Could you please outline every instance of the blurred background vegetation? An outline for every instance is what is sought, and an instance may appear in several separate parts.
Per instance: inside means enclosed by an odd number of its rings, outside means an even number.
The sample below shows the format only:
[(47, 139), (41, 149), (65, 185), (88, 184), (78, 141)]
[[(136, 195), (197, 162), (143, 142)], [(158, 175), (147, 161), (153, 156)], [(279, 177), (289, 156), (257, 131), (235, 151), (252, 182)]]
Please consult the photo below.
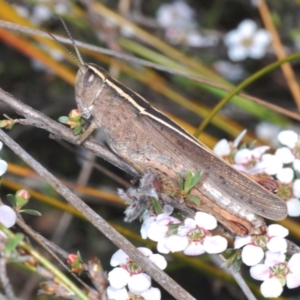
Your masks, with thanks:
[[(283, 50), (287, 55), (300, 51), (300, 2), (295, 0), (281, 1), (277, 0), (267, 1), (268, 10), (249, 0), (218, 0), (186, 1), (178, 12), (172, 1), (121, 0), (117, 1), (0, 1), (0, 19), (28, 27), (41, 29), (63, 36), (67, 36), (58, 15), (64, 19), (74, 39), (140, 58), (211, 81), (231, 88), (252, 74), (278, 59), (278, 51)], [(11, 30), (0, 28), (0, 87), (20, 100), (56, 120), (76, 107), (74, 96), (74, 83), (77, 67), (72, 58), (55, 41)], [(125, 186), (132, 178), (106, 162), (64, 142), (49, 139), (47, 132), (35, 128), (17, 125), (9, 133), (13, 138), (52, 173), (77, 192), (96, 211), (138, 246), (145, 245), (156, 246), (139, 238), (140, 223), (123, 224), (124, 203), (116, 196), (116, 188)], [(53, 241), (68, 252), (80, 251), (84, 261), (96, 255), (101, 261), (105, 270), (110, 271), (109, 259), (116, 248), (86, 221), (73, 214), (73, 210), (66, 206), (58, 206), (65, 201), (57, 194), (19, 159), (4, 147), (0, 156), (9, 162), (9, 169), (2, 180), (1, 196), (5, 200), (5, 195), (21, 188), (30, 190), (33, 197), (28, 207), (41, 211), (42, 217), (24, 216), (26, 222), (42, 235)], [(169, 115), (192, 134), (209, 112), (227, 94), (223, 90), (179, 76), (143, 66), (138, 62), (120, 60), (111, 55), (79, 49), (86, 62), (93, 62), (108, 70), (112, 76), (143, 96), (153, 105)], [(212, 121), (199, 138), (211, 148), (221, 138), (233, 139), (245, 128), (249, 129), (245, 142), (256, 140), (260, 143), (275, 145), (276, 133), (281, 128), (293, 128), (299, 132), (297, 123), (277, 110), (272, 110), (242, 97), (235, 97)], [(212, 263), (209, 256), (190, 258), (178, 254), (168, 256), (169, 265), (167, 271), (172, 277), (198, 299), (245, 299), (232, 279)], [(223, 41), (227, 33), (235, 29), (242, 21), (252, 19), (259, 28), (267, 28), (272, 39), (261, 58), (236, 60), (228, 55), (228, 48)], [(279, 68), (262, 77), (247, 87), (246, 93), (295, 112), (298, 106), (297, 86), (292, 87), (284, 72)], [(11, 266), (10, 271), (13, 286), (22, 299), (47, 299), (47, 296), (35, 296), (38, 288), (38, 277), (19, 266)], [(300, 237), (296, 218), (283, 224), (290, 229), (293, 238), (299, 241)], [(0, 107), (0, 112), (17, 119), (16, 114), (5, 107)], [(291, 289), (285, 295), (300, 299), (300, 291)], [(299, 61), (292, 62), (295, 79), (299, 76)], [(250, 279), (251, 286), (257, 292), (259, 284)], [(275, 33), (279, 36), (281, 43), (276, 43)], [(173, 299), (164, 293), (162, 299)], [(244, 274), (247, 279), (249, 274), (245, 268)]]

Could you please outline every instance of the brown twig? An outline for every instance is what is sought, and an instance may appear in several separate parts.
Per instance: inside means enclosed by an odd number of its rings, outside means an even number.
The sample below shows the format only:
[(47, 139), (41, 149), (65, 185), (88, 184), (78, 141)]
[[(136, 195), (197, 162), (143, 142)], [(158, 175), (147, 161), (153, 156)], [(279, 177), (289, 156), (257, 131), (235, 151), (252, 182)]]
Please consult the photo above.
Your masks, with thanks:
[[(267, 30), (271, 33), (272, 37), (272, 42), (275, 53), (278, 59), (284, 59), (286, 56), (283, 45), (282, 44), (280, 38), (271, 18), (271, 14), (269, 10), (267, 5), (264, 0), (260, 0), (258, 7), (262, 20)], [(299, 111), (300, 109), (300, 89), (297, 80), (290, 63), (286, 63), (281, 66), (281, 68), (286, 79), (286, 81), (294, 98), (294, 99)]]

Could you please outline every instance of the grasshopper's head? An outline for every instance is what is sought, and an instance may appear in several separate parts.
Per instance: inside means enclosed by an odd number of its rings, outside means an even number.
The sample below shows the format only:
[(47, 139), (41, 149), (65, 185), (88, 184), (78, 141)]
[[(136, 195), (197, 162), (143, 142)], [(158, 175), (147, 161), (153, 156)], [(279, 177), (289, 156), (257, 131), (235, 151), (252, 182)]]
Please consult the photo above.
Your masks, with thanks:
[(100, 94), (103, 87), (108, 76), (107, 72), (103, 69), (93, 64), (84, 64), (80, 66), (77, 75), (75, 85), (75, 96), (77, 105), (82, 114), (84, 118), (89, 118), (92, 113), (94, 103), (97, 98)]

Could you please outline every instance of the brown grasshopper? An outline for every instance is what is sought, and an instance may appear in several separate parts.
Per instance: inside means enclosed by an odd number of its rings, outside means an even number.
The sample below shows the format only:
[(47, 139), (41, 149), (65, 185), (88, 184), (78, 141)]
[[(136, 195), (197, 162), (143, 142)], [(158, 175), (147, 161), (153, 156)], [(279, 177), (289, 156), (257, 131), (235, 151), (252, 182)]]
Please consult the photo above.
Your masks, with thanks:
[(251, 179), (242, 174), (225, 162), (217, 157), (213, 152), (161, 112), (153, 107), (142, 97), (109, 76), (105, 70), (94, 64), (82, 64), (77, 74), (75, 87), (76, 101), (85, 118), (94, 117), (90, 129), (101, 128), (103, 132), (106, 142), (112, 151), (141, 174), (154, 173), (159, 178), (162, 194), (169, 195), (178, 189), (177, 176), (178, 172), (184, 177), (188, 171), (194, 172), (202, 171), (201, 180), (190, 193), (201, 198), (202, 203), (198, 204), (186, 198), (184, 205), (197, 210), (206, 212), (215, 216), (217, 220), (233, 233), (242, 236), (250, 234), (263, 234), (266, 226), (262, 217), (274, 220), (280, 220), (285, 218), (287, 214), (286, 203)]

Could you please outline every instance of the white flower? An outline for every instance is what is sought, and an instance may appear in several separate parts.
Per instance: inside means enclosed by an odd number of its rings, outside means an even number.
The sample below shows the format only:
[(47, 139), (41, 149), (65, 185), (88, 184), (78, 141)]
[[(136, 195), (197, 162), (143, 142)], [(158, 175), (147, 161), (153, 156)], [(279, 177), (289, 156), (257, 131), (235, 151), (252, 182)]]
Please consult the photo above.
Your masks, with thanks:
[(244, 246), (242, 253), (242, 260), (245, 264), (249, 266), (253, 266), (259, 263), (264, 257), (264, 249), (267, 249), (271, 251), (281, 253), (285, 253), (287, 249), (287, 243), (284, 237), (288, 236), (288, 230), (282, 226), (277, 224), (273, 224), (268, 226), (267, 233), (264, 235), (256, 236), (236, 237), (234, 245), (235, 249), (240, 248)]
[[(108, 273), (108, 279), (110, 286), (108, 289), (109, 299), (116, 299), (118, 300), (129, 299), (127, 289), (125, 288), (128, 284), (128, 289), (132, 292), (138, 295), (145, 293), (145, 299), (151, 299), (152, 296), (154, 300), (155, 299), (160, 299), (160, 291), (157, 289), (151, 288), (151, 279), (149, 275), (145, 274), (136, 262), (132, 261), (128, 255), (122, 250), (117, 250), (113, 255), (111, 259), (110, 264), (115, 267), (113, 270)], [(165, 258), (158, 254), (154, 254), (149, 248), (141, 247), (137, 249), (141, 252), (160, 268), (162, 269), (166, 268), (167, 264)]]
[(286, 283), (288, 288), (295, 288), (300, 286), (300, 253), (294, 254), (287, 263), (285, 260), (285, 255), (281, 253), (275, 253), (267, 250), (266, 254), (266, 258), (264, 264), (259, 264), (254, 266), (250, 268), (250, 274), (254, 279), (264, 281), (261, 287), (261, 293), (266, 297), (277, 297), (283, 292), (283, 287)]
[(165, 28), (183, 28), (190, 27), (190, 25), (194, 23), (194, 11), (183, 1), (176, 1), (170, 4), (162, 4), (159, 8), (156, 15), (156, 18), (159, 25)]
[[(209, 230), (216, 228), (217, 224), (216, 219), (212, 216), (206, 213), (202, 212), (197, 212), (194, 219), (188, 218), (185, 220), (184, 225), (178, 227), (178, 240), (185, 248), (183, 252), (187, 255), (193, 255), (193, 256), (202, 254), (206, 252), (209, 253), (219, 253), (224, 251), (227, 247), (227, 240), (220, 236), (212, 236)], [(171, 247), (171, 244), (166, 244), (170, 249), (174, 248), (176, 244)]]
[(267, 47), (271, 40), (271, 36), (266, 30), (262, 29), (257, 29), (256, 23), (252, 20), (247, 19), (247, 20), (242, 21), (236, 29), (231, 31), (225, 36), (224, 40), (225, 44), (228, 48), (228, 54), (229, 58), (233, 61), (240, 61), (245, 59), (248, 57), (255, 59), (260, 59), (265, 55)]

